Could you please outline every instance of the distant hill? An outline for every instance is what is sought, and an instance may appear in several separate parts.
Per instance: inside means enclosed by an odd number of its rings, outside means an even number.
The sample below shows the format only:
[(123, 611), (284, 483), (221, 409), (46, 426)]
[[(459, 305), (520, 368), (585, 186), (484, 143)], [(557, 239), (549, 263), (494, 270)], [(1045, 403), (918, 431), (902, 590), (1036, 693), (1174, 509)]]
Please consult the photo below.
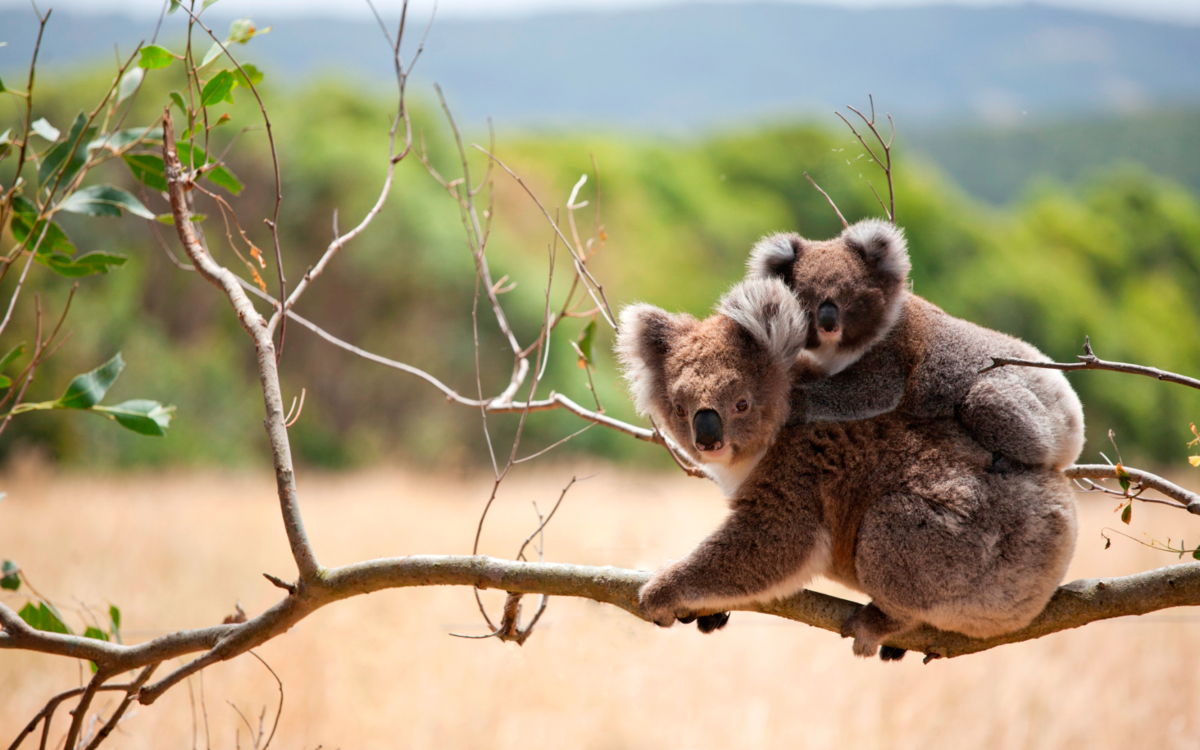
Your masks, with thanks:
[[(854, 10), (792, 4), (739, 4), (596, 12), (569, 12), (508, 19), (435, 21), (416, 77), (441, 83), (462, 118), (479, 123), (489, 115), (506, 125), (611, 127), (678, 132), (821, 112), (875, 95), (878, 103), (912, 125), (961, 120), (1010, 124), (1080, 112), (1119, 112), (1151, 105), (1200, 103), (1200, 29), (1034, 5), (987, 8), (938, 7)], [(374, 22), (261, 17), (275, 29), (246, 48), (246, 56), (294, 78), (345, 73), (381, 83), (391, 80), (390, 54)], [(114, 41), (128, 47), (153, 32), (153, 23), (55, 13), (44, 49), (47, 62), (111, 58)], [(25, 64), (33, 42), (31, 11), (0, 11), (0, 72), (10, 73)], [(176, 13), (164, 34), (177, 39), (182, 20)], [(212, 15), (212, 23), (222, 31), (229, 19)]]
[[(491, 116), (502, 134), (521, 129), (619, 132), (694, 137), (705, 132), (802, 119), (840, 129), (830, 110), (851, 103), (865, 106), (867, 93), (900, 121), (901, 145), (930, 157), (976, 197), (1003, 203), (1019, 193), (1030, 178), (1044, 173), (1069, 182), (1114, 162), (1135, 161), (1200, 190), (1200, 154), (1193, 143), (1200, 130), (1200, 29), (1034, 5), (987, 8), (938, 7), (862, 10), (765, 3), (690, 5), (643, 10), (562, 13), (486, 21), (436, 20), (411, 85), (418, 96), (430, 96), (429, 83), (439, 81), (461, 122), (475, 129)], [(259, 17), (274, 30), (242, 50), (244, 57), (267, 69), (272, 81), (299, 82), (322, 76), (382, 90), (392, 84), (390, 53), (374, 22)], [(48, 68), (85, 60), (111, 63), (114, 42), (127, 50), (153, 32), (153, 23), (119, 17), (54, 13), (41, 55)], [(18, 83), (32, 48), (35, 19), (28, 9), (0, 12), (0, 78)], [(178, 43), (184, 18), (170, 16), (160, 38)], [(425, 19), (412, 19), (409, 52), (414, 48)], [(205, 15), (221, 31), (230, 19)]]
[(1200, 151), (1195, 143), (1200, 133), (1200, 110), (1171, 110), (1120, 116), (1098, 117), (1077, 116), (1056, 121), (1008, 128), (972, 125), (913, 130), (906, 143), (942, 168), (971, 195), (995, 203), (1004, 203), (1019, 195), (1031, 181), (1046, 176), (1069, 183), (1080, 183), (1105, 171), (1127, 164), (1136, 164), (1155, 175), (1181, 182), (1200, 195)]

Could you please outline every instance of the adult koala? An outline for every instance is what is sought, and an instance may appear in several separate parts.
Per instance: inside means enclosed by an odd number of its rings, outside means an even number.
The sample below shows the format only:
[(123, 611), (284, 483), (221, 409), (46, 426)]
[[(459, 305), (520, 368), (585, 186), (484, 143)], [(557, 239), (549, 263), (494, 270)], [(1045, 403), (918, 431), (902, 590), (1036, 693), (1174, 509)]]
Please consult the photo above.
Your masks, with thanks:
[[(662, 626), (700, 617), (703, 631), (723, 626), (728, 608), (787, 597), (820, 574), (870, 595), (873, 601), (844, 623), (843, 636), (854, 636), (854, 653), (871, 657), (888, 637), (923, 623), (977, 637), (993, 636), (1023, 628), (1043, 609), (1064, 574), (1073, 551), (1076, 529), (1075, 503), (1068, 481), (1057, 471), (1019, 466), (1005, 473), (989, 473), (992, 458), (955, 419), (917, 419), (896, 411), (860, 421), (836, 423), (787, 418), (792, 411), (804, 412), (803, 388), (792, 394), (792, 367), (807, 338), (806, 315), (786, 285), (774, 278), (742, 282), (721, 300), (714, 315), (702, 321), (640, 303), (622, 310), (617, 350), (639, 412), (653, 418), (688, 456), (708, 471), (730, 498), (731, 512), (722, 525), (684, 558), (656, 572), (638, 593), (643, 613)], [(899, 658), (904, 651), (888, 647), (884, 658)]]

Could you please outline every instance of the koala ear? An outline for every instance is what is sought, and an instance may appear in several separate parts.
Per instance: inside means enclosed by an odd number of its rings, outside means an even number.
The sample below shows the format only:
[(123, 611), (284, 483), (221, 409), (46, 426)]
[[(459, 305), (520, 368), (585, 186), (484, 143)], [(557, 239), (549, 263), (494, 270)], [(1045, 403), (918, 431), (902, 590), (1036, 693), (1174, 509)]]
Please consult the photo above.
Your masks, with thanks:
[(802, 238), (796, 233), (780, 233), (764, 237), (757, 242), (753, 248), (747, 263), (747, 279), (781, 278), (786, 282), (791, 280), (792, 268), (802, 252)]
[(682, 315), (676, 316), (654, 306), (642, 303), (628, 306), (621, 311), (615, 348), (638, 413), (659, 419), (667, 403), (664, 378), (664, 362), (674, 340), (695, 321), (690, 316)]
[(860, 254), (868, 263), (881, 272), (899, 281), (904, 280), (911, 269), (911, 265), (903, 230), (879, 219), (866, 219), (858, 222), (843, 231), (842, 237), (849, 246)]
[(807, 337), (807, 318), (798, 302), (783, 281), (776, 278), (744, 281), (733, 288), (722, 298), (717, 307), (717, 312), (728, 316), (768, 350), (782, 365), (789, 366), (802, 351)]

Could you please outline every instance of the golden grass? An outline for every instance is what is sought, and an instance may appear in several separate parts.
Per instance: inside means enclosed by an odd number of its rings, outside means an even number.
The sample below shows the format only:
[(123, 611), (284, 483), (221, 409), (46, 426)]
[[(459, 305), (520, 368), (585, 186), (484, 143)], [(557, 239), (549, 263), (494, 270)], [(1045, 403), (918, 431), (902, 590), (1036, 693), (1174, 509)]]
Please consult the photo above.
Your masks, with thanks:
[[(1200, 613), (1190, 609), (1101, 623), (1040, 640), (925, 666), (913, 654), (897, 665), (856, 659), (836, 635), (773, 618), (737, 612), (726, 630), (710, 637), (681, 626), (662, 631), (615, 609), (585, 601), (554, 599), (537, 632), (524, 647), (451, 638), (449, 632), (482, 633), (471, 593), (465, 587), (388, 591), (332, 605), (258, 651), (285, 680), (286, 700), (274, 748), (733, 748), (1063, 748), (1197, 747), (1200, 735)], [(290, 577), (292, 570), (269, 477), (172, 474), (125, 477), (10, 475), (0, 478), (9, 497), (0, 504), (0, 556), (18, 559), (41, 592), (71, 607), (75, 598), (101, 609), (110, 601), (122, 607), (127, 641), (219, 622), (239, 601), (252, 616), (279, 597), (261, 572)], [(341, 476), (300, 476), (307, 526), (323, 563), (340, 564), (374, 556), (468, 552), (488, 483), (485, 478), (440, 479), (396, 470)], [(724, 507), (714, 487), (693, 479), (629, 473), (602, 466), (598, 476), (574, 488), (547, 532), (547, 560), (650, 568), (682, 554), (720, 520)], [(230, 702), (255, 720), (265, 705), (269, 723), (277, 696), (272, 678), (247, 655), (206, 671), (204, 686), (212, 748), (234, 748), (240, 721)], [(61, 658), (2, 651), (0, 655), (0, 743), (6, 743), (51, 694), (80, 683), (80, 667)], [(573, 471), (548, 464), (507, 482), (484, 534), (485, 552), (508, 557), (537, 522), (529, 501), (548, 509)], [(1072, 578), (1124, 574), (1176, 561), (1117, 536), (1106, 552), (1098, 530), (1118, 523), (1108, 498), (1080, 495), (1083, 523)], [(181, 685), (126, 721), (112, 748), (191, 748), (193, 733), (188, 688)], [(1138, 506), (1130, 530), (1200, 542), (1198, 520), (1172, 510)], [(23, 598), (6, 593), (2, 601), (20, 607)], [(496, 612), (501, 595), (489, 591), (487, 600)], [(207, 747), (202, 716), (197, 747)], [(61, 710), (54, 737), (66, 730)], [(251, 747), (243, 725), (240, 747)]]

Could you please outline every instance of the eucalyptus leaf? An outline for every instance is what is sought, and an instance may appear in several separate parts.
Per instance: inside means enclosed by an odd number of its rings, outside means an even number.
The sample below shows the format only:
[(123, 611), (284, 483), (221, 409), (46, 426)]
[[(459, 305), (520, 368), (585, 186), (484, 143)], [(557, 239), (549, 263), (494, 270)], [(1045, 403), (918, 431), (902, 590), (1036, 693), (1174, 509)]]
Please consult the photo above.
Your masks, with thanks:
[(4, 85), (2, 79), (0, 79), (0, 92), (3, 92), (7, 90)]
[(108, 273), (111, 268), (121, 266), (127, 261), (127, 257), (103, 252), (93, 252), (74, 258), (64, 254), (55, 252), (49, 255), (39, 255), (35, 258), (39, 263), (46, 266), (59, 275), (69, 278), (77, 278)]
[(119, 84), (117, 102), (120, 103), (136, 92), (144, 78), (145, 70), (143, 67), (133, 67), (124, 74)]
[(263, 80), (264, 75), (254, 64), (241, 64), (241, 70), (235, 70), (231, 71), (235, 76), (238, 85), (247, 88), (251, 88), (251, 84), (256, 86)]
[(0, 565), (0, 589), (14, 591), (18, 590), (20, 586), (20, 579), (16, 572), (18, 568), (17, 564), (11, 560), (4, 560)]
[(18, 613), (22, 620), (35, 629), (45, 632), (51, 632), (69, 635), (72, 633), (55, 611), (44, 602), (35, 607), (32, 602), (28, 602)]
[(110, 605), (109, 610), (109, 615), (114, 635), (119, 632), (121, 625), (121, 614), (119, 608), (114, 605)]
[(136, 180), (156, 190), (166, 192), (168, 188), (165, 178), (165, 167), (163, 157), (151, 154), (126, 154), (122, 156)]
[(12, 380), (7, 376), (0, 374), (0, 390), (9, 388), (12, 384)]
[(169, 50), (157, 45), (149, 45), (141, 49), (138, 65), (139, 69), (159, 69), (167, 67), (174, 61), (175, 57)]
[(0, 156), (3, 156), (8, 150), (10, 146), (12, 129), (8, 128), (0, 134)]
[(138, 143), (149, 145), (161, 145), (162, 140), (160, 135), (161, 131), (155, 124), (147, 127), (123, 129), (109, 134), (103, 134), (89, 143), (87, 147), (89, 152), (101, 148), (107, 148), (115, 152), (120, 151)]
[(203, 68), (218, 57), (224, 52), (222, 45), (214, 41), (205, 55), (199, 67)]
[[(208, 179), (215, 184), (224, 188), (234, 195), (238, 195), (244, 186), (226, 167), (218, 165), (204, 171), (203, 177)], [(193, 169), (198, 169), (210, 163), (208, 156), (203, 149), (184, 142), (178, 142), (177, 147), (177, 153), (182, 163)]]
[(168, 15), (175, 13), (179, 8), (181, 3), (180, 0), (170, 0), (170, 7), (168, 13)]
[(51, 221), (47, 230), (45, 218), (34, 226), (39, 211), (33, 202), (22, 196), (16, 196), (12, 205), (14, 210), (10, 228), (15, 240), (26, 243), (26, 250), (33, 250), (33, 245), (37, 245), (36, 252), (40, 255), (58, 252), (69, 255), (75, 253), (75, 248), (65, 233), (57, 223)]
[(32, 123), (30, 127), (32, 132), (49, 141), (54, 142), (58, 140), (60, 136), (60, 131), (54, 127), (43, 117)]
[(228, 38), (226, 44), (232, 43), (245, 44), (255, 36), (271, 32), (271, 27), (266, 27), (261, 29), (257, 28), (251, 18), (242, 18), (235, 20), (231, 23)]
[(96, 185), (79, 190), (68, 197), (59, 204), (59, 209), (76, 213), (97, 216), (121, 216), (123, 209), (143, 218), (152, 219), (156, 216), (131, 194), (112, 185)]
[(170, 96), (172, 101), (180, 110), (184, 115), (188, 115), (188, 110), (185, 104), (181, 93), (177, 91), (171, 91)]
[(221, 101), (232, 104), (231, 92), (235, 83), (234, 77), (228, 70), (222, 70), (206, 83), (202, 90), (200, 107), (206, 107)]
[(82, 148), (83, 143), (91, 140), (97, 131), (97, 127), (89, 127), (85, 134), (84, 129), (87, 122), (87, 115), (81, 111), (77, 116), (66, 139), (52, 148), (44, 158), (38, 172), (39, 184), (43, 186), (49, 185), (51, 180), (61, 170), (63, 174), (58, 184), (63, 185), (67, 184), (87, 160), (86, 149)]
[(99, 403), (124, 368), (125, 364), (119, 352), (114, 357), (94, 370), (77, 376), (72, 380), (64, 394), (55, 403), (60, 408), (88, 409)]
[(94, 626), (88, 626), (84, 632), (83, 637), (105, 641), (109, 641), (109, 634)]
[(127, 429), (144, 435), (155, 436), (164, 436), (175, 411), (175, 406), (164, 406), (158, 401), (140, 399), (123, 402), (112, 407), (98, 406), (93, 407), (94, 411), (110, 416)]
[(0, 361), (0, 370), (6, 369), (9, 366), (24, 354), (26, 344), (23, 342), (12, 348)]

